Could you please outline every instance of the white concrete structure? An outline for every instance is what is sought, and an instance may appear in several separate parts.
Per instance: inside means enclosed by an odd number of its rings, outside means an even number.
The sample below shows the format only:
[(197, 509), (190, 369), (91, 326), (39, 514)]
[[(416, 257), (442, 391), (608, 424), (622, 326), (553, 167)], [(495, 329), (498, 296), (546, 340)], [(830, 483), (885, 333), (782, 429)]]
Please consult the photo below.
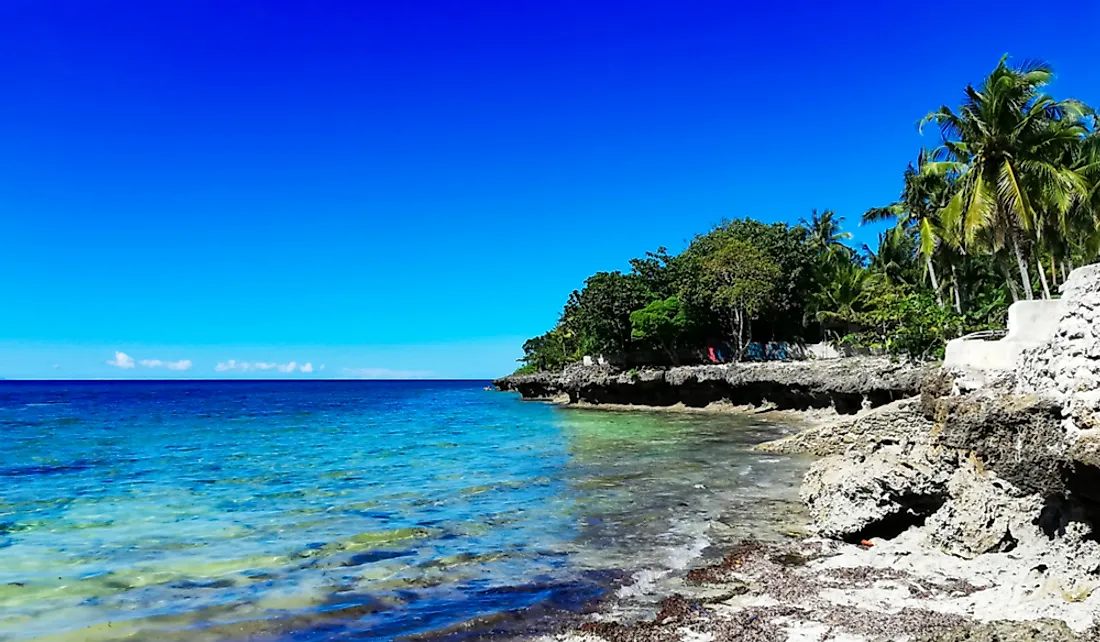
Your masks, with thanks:
[(1064, 310), (1064, 305), (1061, 299), (1045, 300), (1017, 301), (1008, 310), (1008, 330), (1006, 335), (996, 340), (985, 332), (949, 341), (946, 347), (944, 366), (964, 370), (1015, 370), (1020, 354), (1026, 349), (1038, 347), (1048, 341), (1056, 328)]

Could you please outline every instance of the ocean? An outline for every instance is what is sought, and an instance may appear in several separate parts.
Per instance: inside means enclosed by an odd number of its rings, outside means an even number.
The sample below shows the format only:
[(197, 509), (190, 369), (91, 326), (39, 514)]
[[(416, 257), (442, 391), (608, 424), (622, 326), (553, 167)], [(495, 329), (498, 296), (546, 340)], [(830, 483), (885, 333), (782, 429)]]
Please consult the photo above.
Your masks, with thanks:
[(328, 640), (463, 639), (526, 634), (604, 603), (643, 611), (669, 579), (742, 537), (776, 537), (796, 511), (795, 495), (804, 460), (751, 452), (750, 445), (790, 432), (789, 428), (746, 416), (580, 410), (533, 402), (485, 389), (486, 381), (0, 382), (0, 640)]

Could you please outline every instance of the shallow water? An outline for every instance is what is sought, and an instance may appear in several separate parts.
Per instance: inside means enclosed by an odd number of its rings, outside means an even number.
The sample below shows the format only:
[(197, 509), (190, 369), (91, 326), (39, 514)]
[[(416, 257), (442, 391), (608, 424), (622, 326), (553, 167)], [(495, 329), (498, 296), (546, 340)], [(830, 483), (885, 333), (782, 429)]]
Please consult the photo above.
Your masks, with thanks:
[(387, 639), (445, 629), (474, 618), (524, 609), (579, 610), (609, 592), (644, 603), (659, 582), (722, 544), (749, 535), (774, 536), (790, 517), (802, 461), (750, 453), (747, 447), (788, 430), (735, 415), (603, 412), (565, 409), (488, 391), (478, 382), (152, 382), (0, 383), (0, 639), (89, 640), (258, 640)]

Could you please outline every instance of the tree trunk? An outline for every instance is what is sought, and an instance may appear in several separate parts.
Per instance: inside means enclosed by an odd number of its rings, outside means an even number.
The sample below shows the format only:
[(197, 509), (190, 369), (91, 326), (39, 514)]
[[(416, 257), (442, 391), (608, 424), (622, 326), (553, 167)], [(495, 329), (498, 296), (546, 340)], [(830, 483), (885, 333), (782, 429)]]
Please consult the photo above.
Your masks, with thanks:
[(935, 292), (937, 301), (940, 307), (944, 308), (944, 303), (939, 283), (933, 262), (930, 256), (926, 258), (927, 268), (931, 284)]
[(744, 355), (745, 347), (743, 340), (743, 323), (741, 311), (737, 309), (733, 309), (733, 327), (731, 328), (733, 335), (734, 349), (736, 353), (735, 361), (741, 361)]
[(1036, 252), (1035, 255), (1037, 266), (1037, 270), (1040, 280), (1043, 292), (1043, 299), (1051, 299), (1050, 290), (1041, 257), (1041, 253)]
[(662, 349), (670, 359), (670, 363), (674, 366), (678, 366), (679, 364), (678, 356), (676, 352), (666, 341), (662, 340), (660, 343)]
[(1016, 302), (1020, 300), (1019, 290), (1015, 279), (1011, 277), (1010, 272), (1004, 261), (998, 260), (995, 261), (1005, 280), (1010, 292), (1013, 302)]
[(1011, 242), (1020, 273), (1024, 294), (1027, 300), (1034, 300), (1034, 294), (1026, 261), (1016, 233), (1010, 231)]
[(749, 342), (745, 336), (745, 322), (744, 313), (742, 310), (738, 310), (737, 314), (738, 334), (739, 353), (743, 356), (747, 349)]
[(956, 266), (952, 265), (951, 268), (952, 273), (954, 306), (957, 313), (962, 314), (963, 313), (961, 285)]
[(1068, 278), (1068, 274), (1067, 265), (1065, 258), (1061, 262), (1061, 276), (1063, 284)]

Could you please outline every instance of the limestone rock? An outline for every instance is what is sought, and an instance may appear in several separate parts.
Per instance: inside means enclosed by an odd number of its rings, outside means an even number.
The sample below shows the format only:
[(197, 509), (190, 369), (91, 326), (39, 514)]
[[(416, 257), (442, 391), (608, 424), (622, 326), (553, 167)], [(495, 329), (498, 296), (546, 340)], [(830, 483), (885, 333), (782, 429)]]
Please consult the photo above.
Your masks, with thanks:
[(891, 362), (888, 358), (869, 357), (818, 361), (749, 363), (691, 366), (623, 372), (617, 372), (608, 367), (587, 367), (569, 368), (564, 373), (542, 373), (504, 377), (493, 382), (499, 389), (517, 391), (527, 398), (548, 398), (563, 393), (568, 394), (571, 401), (595, 404), (628, 404), (669, 406), (681, 403), (695, 408), (718, 402), (728, 402), (734, 405), (767, 405), (780, 409), (834, 408), (842, 414), (854, 414), (866, 407), (877, 407), (898, 399), (915, 396), (923, 379), (932, 367)]
[(949, 469), (940, 457), (925, 447), (907, 449), (900, 446), (887, 446), (868, 454), (855, 452), (827, 457), (813, 464), (803, 480), (801, 497), (814, 521), (815, 530), (822, 536), (854, 541), (876, 537), (892, 537), (917, 524), (940, 508), (946, 498)]
[(978, 471), (974, 465), (968, 463), (955, 472), (948, 484), (948, 500), (925, 524), (930, 544), (950, 554), (969, 559), (985, 553), (1007, 552), (1015, 550), (1024, 529), (1034, 530), (1033, 521), (1042, 508), (1042, 500), (1036, 495), (1023, 493), (1009, 483)]
[(1018, 366), (1019, 386), (1022, 391), (1038, 393), (1056, 400), (1065, 410), (1068, 431), (1100, 429), (1100, 321), (1100, 263), (1074, 270), (1062, 289), (1064, 306), (1062, 316), (1049, 343), (1022, 355)]
[(1064, 491), (1063, 469), (1066, 447), (1064, 430), (1061, 425), (1061, 408), (1052, 400), (1034, 395), (1007, 394), (995, 389), (984, 389), (968, 395), (943, 397), (934, 403), (936, 431), (933, 441), (935, 445), (973, 454), (984, 464), (996, 471), (999, 476), (1023, 490), (1047, 495)]
[(1076, 633), (1060, 620), (1039, 620), (1026, 622), (1003, 621), (981, 624), (970, 624), (946, 631), (929, 632), (916, 637), (914, 642), (1093, 642), (1097, 639), (1091, 631), (1081, 634)]
[(850, 449), (871, 452), (885, 445), (917, 443), (927, 443), (933, 424), (918, 411), (920, 401), (909, 397), (871, 410), (850, 420), (833, 422), (804, 430), (788, 437), (758, 445), (757, 450), (783, 454), (808, 454), (823, 456), (842, 453)]
[(1080, 437), (1069, 450), (1069, 457), (1076, 462), (1089, 466), (1100, 468), (1100, 435), (1092, 434)]

